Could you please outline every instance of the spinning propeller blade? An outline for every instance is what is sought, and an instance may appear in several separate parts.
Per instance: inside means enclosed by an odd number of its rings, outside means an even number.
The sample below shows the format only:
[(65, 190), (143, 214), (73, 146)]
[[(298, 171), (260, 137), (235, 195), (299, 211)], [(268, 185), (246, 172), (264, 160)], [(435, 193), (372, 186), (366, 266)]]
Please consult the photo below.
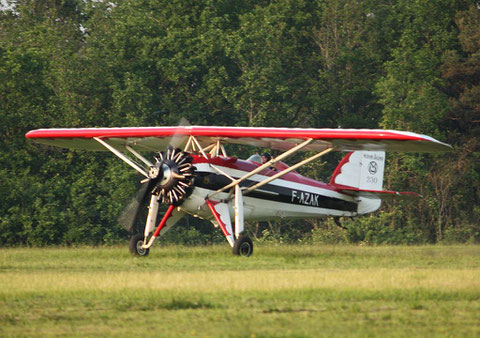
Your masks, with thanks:
[[(180, 135), (176, 132), (171, 138), (169, 143), (169, 147), (171, 147), (175, 149), (181, 147), (185, 144), (188, 137), (184, 135)], [(182, 117), (179, 123), (178, 127), (182, 127), (191, 126), (191, 125), (188, 120)]]
[[(119, 218), (118, 223), (125, 229), (131, 233), (135, 232), (135, 227), (142, 213), (149, 201), (152, 194), (157, 194), (159, 202), (169, 205), (179, 205), (191, 193), (193, 184), (194, 168), (191, 163), (192, 159), (189, 154), (184, 152), (179, 148), (185, 141), (186, 137), (182, 135), (173, 135), (170, 140), (170, 144), (164, 152), (160, 152), (155, 159), (155, 164), (150, 168), (148, 181), (142, 184), (135, 199), (133, 199)], [(186, 126), (190, 125), (186, 119), (182, 118), (180, 122), (179, 126)]]
[(140, 215), (140, 212), (146, 204), (149, 196), (153, 187), (151, 187), (152, 183), (151, 178), (146, 182), (141, 184), (140, 188), (137, 193), (136, 197), (132, 199), (120, 216), (118, 222), (124, 229), (131, 233), (135, 231), (135, 226)]

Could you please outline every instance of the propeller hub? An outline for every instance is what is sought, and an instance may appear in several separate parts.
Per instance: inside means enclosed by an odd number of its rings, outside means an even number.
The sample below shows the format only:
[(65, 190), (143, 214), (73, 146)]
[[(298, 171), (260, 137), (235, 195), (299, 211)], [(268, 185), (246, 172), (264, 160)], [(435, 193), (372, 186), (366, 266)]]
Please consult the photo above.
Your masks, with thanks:
[(159, 201), (165, 204), (172, 205), (179, 205), (189, 196), (193, 189), (194, 171), (195, 169), (192, 165), (193, 158), (189, 154), (178, 149), (169, 148), (166, 152), (160, 153), (155, 164), (150, 170), (149, 175), (151, 179), (155, 180), (155, 186), (151, 193), (158, 196)]
[(177, 164), (173, 161), (169, 160), (165, 160), (159, 163), (160, 172), (158, 178), (156, 186), (161, 189), (165, 189), (169, 190), (173, 188), (174, 186), (178, 184), (179, 173), (179, 169)]
[(165, 186), (172, 178), (172, 169), (167, 164), (163, 163), (162, 162), (161, 169), (161, 170), (163, 174), (162, 180), (161, 178), (159, 185), (161, 186)]

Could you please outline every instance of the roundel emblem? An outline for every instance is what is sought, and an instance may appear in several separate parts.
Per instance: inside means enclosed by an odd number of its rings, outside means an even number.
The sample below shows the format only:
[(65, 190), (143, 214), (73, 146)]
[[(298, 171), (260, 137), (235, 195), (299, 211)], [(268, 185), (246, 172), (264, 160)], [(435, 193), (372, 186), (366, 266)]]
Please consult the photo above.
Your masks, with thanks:
[(368, 165), (368, 170), (371, 175), (372, 175), (376, 174), (378, 170), (378, 166), (377, 162), (373, 161), (371, 161)]

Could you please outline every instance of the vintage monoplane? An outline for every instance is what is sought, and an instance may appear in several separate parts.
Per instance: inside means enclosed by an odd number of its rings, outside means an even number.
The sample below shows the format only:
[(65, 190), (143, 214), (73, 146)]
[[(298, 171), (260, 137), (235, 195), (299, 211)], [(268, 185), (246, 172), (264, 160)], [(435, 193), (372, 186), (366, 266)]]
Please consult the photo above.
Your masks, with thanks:
[[(348, 129), (313, 129), (184, 126), (180, 127), (108, 128), (54, 129), (40, 129), (27, 132), (26, 137), (40, 143), (66, 148), (98, 151), (109, 150), (145, 177), (140, 199), (149, 201), (148, 213), (145, 225), (140, 231), (131, 225), (130, 251), (135, 255), (146, 256), (155, 240), (169, 229), (187, 213), (210, 221), (220, 229), (236, 255), (249, 256), (253, 253), (253, 243), (244, 233), (244, 222), (286, 218), (349, 217), (356, 216), (372, 212), (379, 208), (383, 198), (420, 196), (414, 193), (382, 190), (386, 151), (425, 152), (450, 151), (451, 147), (430, 137), (414, 133), (390, 130)], [(321, 182), (302, 176), (294, 170), (317, 159), (332, 151), (349, 152), (339, 164), (328, 183)], [(260, 155), (256, 154), (245, 160), (227, 155), (225, 147), (228, 143), (278, 150), (280, 155), (262, 162)], [(286, 165), (282, 160), (300, 151), (314, 152), (313, 156), (291, 166)], [(159, 224), (155, 227), (160, 204), (169, 206)], [(157, 152), (152, 161), (143, 156), (146, 151)]]

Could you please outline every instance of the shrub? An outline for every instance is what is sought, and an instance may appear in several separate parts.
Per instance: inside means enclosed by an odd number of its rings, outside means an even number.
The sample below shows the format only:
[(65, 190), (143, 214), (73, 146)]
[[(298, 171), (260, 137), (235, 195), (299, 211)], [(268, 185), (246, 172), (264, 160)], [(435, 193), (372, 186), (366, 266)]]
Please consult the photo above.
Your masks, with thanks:
[(311, 239), (313, 243), (324, 244), (333, 244), (348, 243), (349, 241), (347, 235), (347, 231), (341, 228), (334, 224), (333, 219), (330, 218), (319, 227), (313, 229), (311, 235)]
[(363, 242), (367, 244), (392, 244), (401, 245), (424, 244), (426, 240), (421, 231), (410, 224), (404, 224), (398, 225), (398, 221), (402, 216), (395, 212), (381, 212), (375, 215), (362, 217), (346, 220), (343, 225), (347, 228), (346, 233), (348, 242), (353, 243)]
[(465, 243), (480, 243), (480, 231), (471, 227), (463, 226), (465, 227), (450, 227), (445, 230), (443, 234), (442, 243), (446, 244)]

